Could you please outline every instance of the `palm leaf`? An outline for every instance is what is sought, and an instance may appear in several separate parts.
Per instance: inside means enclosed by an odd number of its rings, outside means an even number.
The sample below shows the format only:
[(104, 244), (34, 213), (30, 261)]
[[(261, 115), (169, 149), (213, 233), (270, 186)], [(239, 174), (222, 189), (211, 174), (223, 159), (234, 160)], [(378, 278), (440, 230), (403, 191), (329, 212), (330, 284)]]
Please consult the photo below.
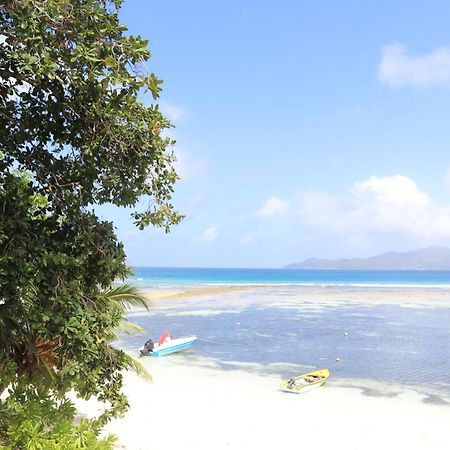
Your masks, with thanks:
[(125, 361), (125, 362), (128, 367), (128, 369), (133, 371), (140, 377), (148, 381), (152, 381), (152, 377), (151, 376), (147, 370), (143, 365), (143, 364), (138, 361), (134, 358), (128, 354), (126, 352)]
[(109, 302), (119, 305), (124, 309), (131, 309), (131, 307), (143, 307), (148, 310), (149, 308), (149, 301), (145, 296), (141, 294), (139, 290), (136, 286), (128, 284), (124, 284), (122, 285), (113, 287), (101, 292), (99, 295), (100, 299)]
[(125, 318), (123, 318), (120, 323), (116, 331), (116, 337), (121, 337), (136, 334), (142, 334), (146, 333), (146, 330), (134, 323)]
[[(147, 310), (149, 309), (150, 303), (148, 299), (140, 293), (139, 289), (136, 286), (128, 284), (124, 284), (122, 285), (113, 287), (104, 291), (100, 294), (101, 300), (108, 302), (113, 305), (121, 308), (124, 312), (132, 307), (143, 307)], [(141, 327), (129, 321), (124, 315), (119, 325), (114, 331), (117, 337), (121, 335), (140, 333), (145, 333), (145, 330)], [(151, 376), (143, 365), (129, 354), (125, 353), (125, 364), (128, 370), (132, 370), (139, 376), (147, 380), (151, 380)]]

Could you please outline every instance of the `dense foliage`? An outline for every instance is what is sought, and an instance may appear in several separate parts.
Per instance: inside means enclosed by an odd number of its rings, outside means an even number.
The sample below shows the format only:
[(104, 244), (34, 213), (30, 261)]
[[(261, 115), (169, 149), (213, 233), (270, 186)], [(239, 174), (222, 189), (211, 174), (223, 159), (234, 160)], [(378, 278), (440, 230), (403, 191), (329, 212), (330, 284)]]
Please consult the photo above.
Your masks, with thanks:
[[(113, 281), (128, 275), (123, 247), (116, 237), (111, 223), (98, 219), (93, 206), (106, 203), (130, 207), (136, 206), (141, 198), (147, 199), (147, 209), (133, 212), (134, 221), (140, 229), (150, 224), (167, 228), (181, 220), (170, 201), (177, 176), (172, 165), (171, 140), (162, 132), (171, 125), (160, 113), (156, 104), (161, 82), (145, 65), (150, 56), (145, 39), (128, 35), (118, 19), (119, 0), (3, 0), (0, 4), (0, 395), (0, 444), (10, 448), (109, 448), (109, 443), (96, 438), (101, 425), (109, 418), (125, 411), (127, 403), (121, 392), (122, 379), (121, 370), (133, 364), (127, 355), (110, 345), (123, 318), (122, 302), (137, 297), (133, 291), (112, 292), (110, 288)], [(110, 406), (99, 421), (73, 426), (74, 408), (64, 395), (72, 388), (83, 398), (95, 396)], [(147, 106), (140, 101), (147, 91), (154, 101)]]

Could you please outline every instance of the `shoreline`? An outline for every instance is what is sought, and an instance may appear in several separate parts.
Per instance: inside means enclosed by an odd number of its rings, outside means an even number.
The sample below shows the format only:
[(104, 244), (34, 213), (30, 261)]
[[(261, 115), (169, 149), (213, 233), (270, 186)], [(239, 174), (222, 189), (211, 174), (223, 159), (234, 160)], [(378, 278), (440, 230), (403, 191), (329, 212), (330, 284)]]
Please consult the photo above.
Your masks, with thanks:
[[(131, 406), (124, 418), (114, 420), (105, 427), (104, 433), (118, 435), (117, 449), (138, 450), (169, 450), (182, 448), (188, 450), (271, 450), (283, 447), (290, 449), (305, 446), (319, 448), (344, 448), (348, 450), (378, 450), (385, 447), (400, 450), (447, 450), (449, 439), (450, 395), (426, 384), (415, 385), (347, 377), (328, 361), (331, 377), (323, 386), (302, 395), (283, 393), (278, 389), (282, 379), (309, 371), (288, 363), (237, 363), (231, 360), (196, 355), (195, 350), (157, 358), (150, 357), (138, 358), (153, 378), (151, 382), (142, 379), (132, 373), (124, 373), (124, 390)], [(176, 321), (177, 310), (208, 312), (209, 305), (222, 311), (229, 311), (231, 307), (238, 311), (250, 305), (261, 307), (320, 309), (328, 306), (345, 308), (349, 306), (398, 305), (405, 307), (450, 307), (450, 290), (446, 288), (323, 286), (237, 285), (216, 286), (202, 285), (160, 289), (144, 289), (145, 295), (154, 302), (155, 309)], [(103, 407), (95, 402), (76, 402), (80, 415), (94, 418)], [(137, 311), (129, 314), (131, 319), (144, 313)], [(129, 354), (138, 356), (133, 349)]]
[[(423, 395), (407, 387), (399, 390), (379, 383), (381, 395), (372, 395), (359, 387), (343, 387), (333, 375), (325, 385), (305, 394), (287, 394), (279, 391), (280, 377), (273, 375), (261, 375), (241, 370), (222, 370), (208, 360), (187, 361), (182, 353), (164, 358), (144, 358), (140, 359), (152, 376), (153, 382), (146, 381), (131, 373), (126, 373), (124, 390), (130, 401), (130, 409), (124, 418), (114, 420), (106, 428), (104, 432), (116, 434), (119, 439), (116, 449), (139, 450), (187, 449), (206, 450), (212, 449), (223, 450), (294, 448), (306, 445), (318, 448), (334, 447), (350, 450), (390, 448), (416, 450), (427, 448), (442, 450), (447, 448), (450, 435), (447, 427), (450, 408), (446, 405), (426, 403)], [(99, 405), (87, 402), (79, 410), (88, 417), (95, 416), (100, 410)]]

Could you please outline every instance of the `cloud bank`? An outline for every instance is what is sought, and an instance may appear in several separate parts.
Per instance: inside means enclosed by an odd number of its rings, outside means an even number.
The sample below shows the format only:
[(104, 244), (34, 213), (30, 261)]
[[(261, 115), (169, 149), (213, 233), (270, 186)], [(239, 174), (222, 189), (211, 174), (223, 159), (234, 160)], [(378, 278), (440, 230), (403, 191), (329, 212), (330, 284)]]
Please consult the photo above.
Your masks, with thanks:
[(404, 45), (400, 44), (391, 44), (386, 46), (382, 50), (382, 58), (378, 70), (378, 76), (380, 81), (390, 87), (412, 86), (417, 87), (450, 86), (450, 49), (445, 47), (440, 48), (435, 50), (430, 53), (419, 55), (412, 55)]
[(266, 201), (262, 207), (256, 212), (256, 215), (262, 217), (269, 217), (282, 214), (289, 210), (289, 203), (276, 196), (270, 196)]
[(373, 176), (364, 181), (353, 184), (347, 196), (337, 196), (321, 191), (309, 191), (298, 193), (297, 198), (300, 208), (300, 220), (302, 225), (336, 235), (349, 236), (399, 235), (412, 238), (429, 240), (450, 238), (450, 205), (438, 205), (425, 193), (421, 191), (413, 180), (403, 175), (398, 175), (390, 177), (381, 177)]

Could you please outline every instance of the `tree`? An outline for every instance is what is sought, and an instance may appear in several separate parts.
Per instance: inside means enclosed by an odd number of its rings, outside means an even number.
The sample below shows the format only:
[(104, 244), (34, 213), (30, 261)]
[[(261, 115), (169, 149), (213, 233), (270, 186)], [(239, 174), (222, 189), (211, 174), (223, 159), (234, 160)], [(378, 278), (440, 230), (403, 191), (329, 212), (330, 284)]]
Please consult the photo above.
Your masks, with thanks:
[[(163, 134), (171, 125), (157, 107), (161, 81), (146, 68), (150, 55), (146, 40), (128, 34), (118, 18), (121, 0), (6, 0), (0, 6), (0, 394), (7, 386), (10, 394), (0, 405), (0, 443), (17, 448), (45, 443), (44, 448), (73, 448), (73, 441), (83, 448), (108, 448), (109, 442), (95, 440), (99, 428), (107, 419), (125, 411), (128, 403), (121, 393), (122, 379), (121, 370), (133, 364), (127, 355), (111, 346), (115, 331), (123, 319), (123, 309), (111, 300), (111, 284), (129, 275), (122, 243), (117, 241), (112, 223), (100, 220), (94, 209), (95, 205), (108, 203), (125, 207), (135, 207), (147, 198), (148, 208), (131, 213), (135, 223), (141, 229), (148, 225), (168, 228), (182, 219), (170, 202), (177, 175), (173, 167), (172, 140)], [(83, 398), (94, 396), (111, 405), (100, 420), (72, 430), (73, 406), (64, 397), (72, 388)], [(141, 100), (147, 93), (154, 99), (146, 106)]]

